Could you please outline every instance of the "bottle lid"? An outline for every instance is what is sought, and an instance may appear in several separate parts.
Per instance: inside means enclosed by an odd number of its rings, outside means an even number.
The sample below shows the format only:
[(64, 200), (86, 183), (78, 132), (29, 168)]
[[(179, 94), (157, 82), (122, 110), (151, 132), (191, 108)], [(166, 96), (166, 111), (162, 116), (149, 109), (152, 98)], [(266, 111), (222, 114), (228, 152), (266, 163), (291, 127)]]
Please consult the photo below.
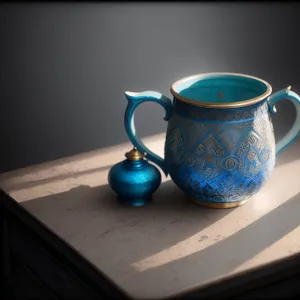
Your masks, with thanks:
[(146, 155), (146, 153), (143, 153), (138, 150), (137, 147), (134, 147), (133, 149), (125, 154), (126, 158), (131, 161), (137, 161), (143, 159)]

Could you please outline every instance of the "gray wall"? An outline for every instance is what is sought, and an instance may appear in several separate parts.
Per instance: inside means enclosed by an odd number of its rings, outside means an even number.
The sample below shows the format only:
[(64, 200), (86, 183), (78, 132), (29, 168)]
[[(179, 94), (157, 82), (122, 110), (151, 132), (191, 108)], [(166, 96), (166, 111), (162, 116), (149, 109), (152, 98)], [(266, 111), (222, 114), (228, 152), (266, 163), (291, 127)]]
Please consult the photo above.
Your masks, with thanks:
[[(271, 3), (267, 4), (243, 3), (144, 3), (107, 4), (103, 3), (78, 4), (13, 4), (0, 6), (0, 94), (1, 104), (0, 113), (1, 155), (0, 172), (104, 147), (128, 141), (122, 124), (126, 103), (123, 92), (127, 90), (138, 91), (153, 89), (170, 96), (169, 89), (170, 84), (184, 76), (196, 73), (218, 71), (241, 72), (259, 76), (270, 82), (275, 91), (290, 85), (300, 94), (300, 48), (298, 20), (300, 13), (300, 5), (296, 3)], [(146, 103), (138, 109), (136, 119), (138, 132), (142, 137), (162, 132), (166, 129), (161, 107)], [(288, 102), (276, 106), (280, 112), (274, 119), (277, 139), (288, 129), (294, 119), (294, 110)]]

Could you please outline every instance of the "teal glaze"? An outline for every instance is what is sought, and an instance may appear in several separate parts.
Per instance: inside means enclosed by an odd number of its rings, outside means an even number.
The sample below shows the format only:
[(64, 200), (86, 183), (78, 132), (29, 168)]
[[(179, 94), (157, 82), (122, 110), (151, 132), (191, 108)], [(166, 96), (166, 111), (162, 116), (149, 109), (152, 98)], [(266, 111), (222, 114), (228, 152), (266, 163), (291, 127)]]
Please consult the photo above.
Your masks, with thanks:
[(271, 113), (274, 114), (277, 112), (275, 105), (277, 102), (282, 100), (287, 99), (291, 101), (295, 107), (296, 111), (296, 119), (292, 127), (289, 131), (281, 140), (276, 143), (276, 155), (277, 155), (293, 142), (300, 133), (300, 97), (294, 92), (289, 89), (291, 88), (287, 88), (279, 91), (270, 96), (268, 100)]
[(127, 159), (114, 165), (110, 170), (108, 174), (108, 181), (110, 186), (118, 195), (118, 199), (121, 203), (133, 206), (142, 206), (148, 203), (151, 198), (152, 194), (157, 190), (161, 183), (161, 175), (158, 169), (154, 165), (150, 164), (147, 160), (143, 159), (136, 161), (132, 161)]
[[(300, 97), (288, 89), (283, 90), (271, 95), (271, 86), (266, 82), (258, 78), (242, 74), (222, 73), (204, 74), (188, 77), (172, 85), (173, 101), (158, 93), (150, 91), (139, 93), (124, 93), (128, 100), (128, 104), (125, 115), (125, 128), (131, 142), (142, 152), (148, 153), (148, 159), (159, 165), (166, 175), (170, 175), (175, 184), (189, 196), (200, 202), (224, 204), (235, 203), (247, 199), (258, 192), (271, 175), (275, 162), (276, 156), (289, 145), (300, 133)], [(165, 160), (148, 150), (135, 133), (134, 122), (134, 109), (144, 101), (153, 101), (162, 105), (166, 111), (166, 118), (168, 122), (165, 145)], [(271, 115), (275, 113), (275, 103), (282, 99), (289, 99), (296, 106), (297, 118), (292, 128), (284, 138), (276, 144), (272, 124)], [(210, 105), (215, 105), (215, 107), (206, 107)], [(253, 102), (248, 100), (254, 98)]]
[(135, 132), (134, 117), (134, 112), (138, 105), (144, 102), (150, 101), (155, 102), (161, 105), (165, 110), (165, 115), (164, 120), (167, 121), (170, 119), (173, 106), (171, 100), (161, 94), (157, 92), (150, 91), (146, 91), (139, 93), (125, 92), (125, 96), (126, 96), (128, 100), (128, 104), (126, 109), (124, 122), (126, 131), (130, 140), (134, 146), (139, 149), (143, 149), (143, 152), (147, 152), (147, 158), (156, 164), (162, 169), (167, 177), (168, 173), (164, 163), (163, 159), (154, 153), (144, 145)]
[(220, 87), (222, 87), (222, 94), (225, 96), (221, 99), (223, 103), (243, 101), (249, 99), (256, 97), (258, 95), (263, 94), (266, 90), (266, 86), (262, 83), (258, 82), (251, 78), (231, 76), (225, 75), (221, 75), (217, 78), (213, 75), (209, 75), (200, 80), (198, 78), (176, 85), (175, 91), (183, 97), (206, 103), (211, 103), (219, 101), (218, 95), (220, 91)]

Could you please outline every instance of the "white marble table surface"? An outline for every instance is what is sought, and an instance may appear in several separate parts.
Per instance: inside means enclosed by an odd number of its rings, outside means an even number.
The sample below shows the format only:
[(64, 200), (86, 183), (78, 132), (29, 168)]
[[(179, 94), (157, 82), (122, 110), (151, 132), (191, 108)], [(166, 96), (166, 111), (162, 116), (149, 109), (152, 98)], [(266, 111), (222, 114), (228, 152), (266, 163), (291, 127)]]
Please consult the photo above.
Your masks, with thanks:
[[(140, 208), (124, 207), (116, 202), (114, 193), (107, 184), (107, 176), (110, 166), (124, 159), (124, 154), (132, 148), (129, 143), (116, 146), (37, 165), (2, 174), (0, 174), (0, 186), (26, 209), (102, 271), (126, 293), (135, 299), (157, 299), (177, 294), (192, 288), (199, 287), (230, 275), (289, 256), (300, 251), (300, 137), (296, 142), (280, 155), (272, 177), (259, 194), (240, 207), (233, 209), (214, 209), (204, 208), (188, 201), (170, 179), (163, 176), (162, 185), (153, 197), (153, 202), (148, 206)], [(150, 148), (163, 154), (164, 134), (143, 139)]]

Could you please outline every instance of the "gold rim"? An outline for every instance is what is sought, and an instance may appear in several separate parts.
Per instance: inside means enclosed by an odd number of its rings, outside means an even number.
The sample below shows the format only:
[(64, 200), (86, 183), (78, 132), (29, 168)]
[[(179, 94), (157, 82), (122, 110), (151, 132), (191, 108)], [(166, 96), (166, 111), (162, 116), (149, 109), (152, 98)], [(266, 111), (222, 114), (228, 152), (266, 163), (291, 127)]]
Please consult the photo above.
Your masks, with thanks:
[(198, 204), (205, 207), (212, 208), (219, 208), (217, 209), (226, 208), (232, 208), (240, 206), (244, 204), (248, 201), (248, 199), (234, 202), (220, 203), (212, 203), (200, 201), (193, 198), (190, 199), (197, 204)]
[[(232, 108), (243, 107), (255, 104), (261, 101), (270, 95), (272, 91), (271, 85), (267, 82), (257, 77), (245, 74), (240, 73), (220, 72), (215, 73), (206, 73), (198, 74), (186, 77), (179, 80), (172, 84), (170, 88), (170, 91), (175, 98), (181, 101), (197, 106), (209, 108)], [(186, 81), (196, 78), (201, 79), (211, 75), (215, 76), (222, 75), (230, 75), (249, 78), (256, 80), (264, 84), (267, 88), (265, 92), (257, 97), (241, 101), (236, 102), (220, 103), (208, 103), (194, 100), (186, 98), (182, 96), (175, 91), (176, 86)]]

